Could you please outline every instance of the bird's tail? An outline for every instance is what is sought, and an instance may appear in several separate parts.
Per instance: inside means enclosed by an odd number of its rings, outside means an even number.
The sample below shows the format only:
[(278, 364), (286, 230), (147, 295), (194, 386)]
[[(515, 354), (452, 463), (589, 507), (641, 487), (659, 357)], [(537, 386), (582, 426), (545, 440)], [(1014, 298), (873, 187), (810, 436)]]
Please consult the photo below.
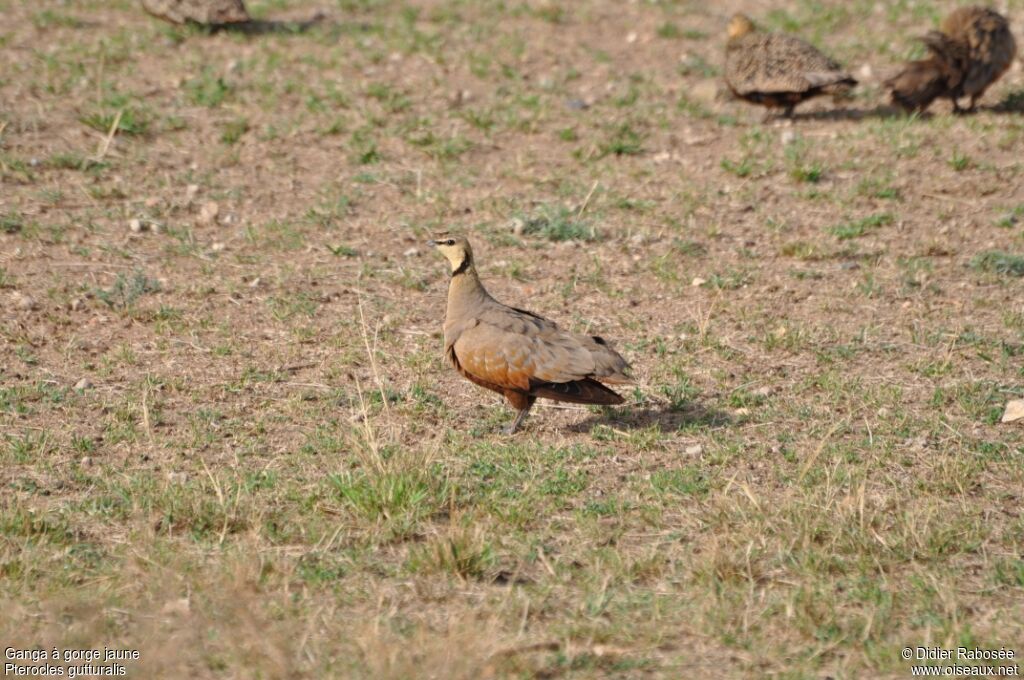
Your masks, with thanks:
[(623, 403), (624, 399), (617, 393), (593, 379), (588, 378), (580, 380), (562, 383), (538, 383), (531, 385), (530, 395), (563, 402), (600, 405), (614, 405)]

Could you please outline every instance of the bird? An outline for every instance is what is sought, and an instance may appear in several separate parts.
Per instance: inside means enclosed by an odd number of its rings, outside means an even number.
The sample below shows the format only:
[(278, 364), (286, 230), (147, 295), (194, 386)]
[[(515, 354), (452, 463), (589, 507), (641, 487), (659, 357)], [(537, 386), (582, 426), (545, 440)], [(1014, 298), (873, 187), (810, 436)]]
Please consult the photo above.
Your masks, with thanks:
[(936, 98), (951, 98), (955, 114), (963, 112), (958, 101), (965, 96), (971, 98), (966, 112), (973, 112), (985, 91), (1009, 69), (1016, 54), (1016, 43), (1006, 19), (993, 9), (979, 6), (969, 6), (956, 9), (943, 20), (938, 31), (933, 30), (921, 38), (930, 55), (926, 59), (911, 61), (900, 72), (885, 83), (890, 90), (893, 103), (908, 111), (924, 111)]
[(242, 0), (141, 0), (143, 8), (152, 15), (175, 24), (200, 24), (214, 27), (248, 23), (252, 20)]
[(750, 18), (738, 12), (730, 20), (727, 31), (725, 70), (725, 82), (734, 95), (749, 102), (767, 107), (770, 115), (772, 109), (782, 108), (784, 117), (791, 118), (795, 106), (804, 101), (823, 94), (838, 96), (846, 95), (858, 82), (836, 62), (802, 39), (789, 35), (759, 31)]
[(470, 243), (466, 237), (444, 234), (426, 242), (447, 259), (451, 271), (444, 327), (444, 349), (447, 359), (458, 372), (473, 383), (503, 395), (518, 413), (504, 431), (511, 435), (519, 429), (537, 398), (583, 404), (614, 405), (623, 403), (623, 398), (604, 384), (629, 384), (634, 382), (627, 361), (601, 336), (572, 333), (562, 329), (555, 323), (534, 313), (502, 304), (488, 293), (478, 275)]

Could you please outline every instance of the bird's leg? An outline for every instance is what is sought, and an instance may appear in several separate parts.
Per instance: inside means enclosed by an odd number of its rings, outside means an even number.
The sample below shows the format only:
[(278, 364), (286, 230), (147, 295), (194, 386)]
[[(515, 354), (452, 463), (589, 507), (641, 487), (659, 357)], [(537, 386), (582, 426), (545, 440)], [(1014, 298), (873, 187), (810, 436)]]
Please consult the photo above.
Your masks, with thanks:
[(504, 433), (510, 435), (515, 433), (523, 423), (536, 399), (537, 398), (517, 392), (510, 392), (505, 394), (512, 406), (519, 410), (513, 422), (504, 428)]
[(976, 105), (978, 97), (977, 95), (971, 95), (968, 111), (970, 113), (974, 113), (976, 109)]

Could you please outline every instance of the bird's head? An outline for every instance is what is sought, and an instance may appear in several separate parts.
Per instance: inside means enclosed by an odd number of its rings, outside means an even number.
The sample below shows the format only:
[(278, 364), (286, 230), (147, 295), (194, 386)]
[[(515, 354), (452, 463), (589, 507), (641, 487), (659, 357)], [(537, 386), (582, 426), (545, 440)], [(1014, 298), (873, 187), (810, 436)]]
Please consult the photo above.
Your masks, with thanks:
[(473, 263), (473, 253), (468, 239), (462, 236), (447, 234), (442, 234), (427, 242), (427, 244), (437, 249), (449, 262), (453, 276), (467, 270)]
[(750, 18), (746, 15), (742, 13), (735, 13), (732, 17), (728, 25), (727, 32), (728, 38), (732, 39), (741, 37), (756, 30), (755, 26)]

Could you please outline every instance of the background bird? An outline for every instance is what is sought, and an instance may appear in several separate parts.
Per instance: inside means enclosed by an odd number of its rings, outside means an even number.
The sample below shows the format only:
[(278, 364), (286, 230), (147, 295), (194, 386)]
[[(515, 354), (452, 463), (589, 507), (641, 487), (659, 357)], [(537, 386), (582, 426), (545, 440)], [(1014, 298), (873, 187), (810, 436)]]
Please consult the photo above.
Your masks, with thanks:
[(909, 62), (902, 71), (885, 83), (890, 89), (893, 103), (909, 111), (923, 111), (937, 98), (942, 97), (952, 99), (954, 112), (961, 112), (958, 99), (970, 96), (968, 111), (972, 111), (989, 86), (1001, 77), (1009, 68), (1016, 54), (1016, 44), (1006, 19), (994, 10), (978, 6), (958, 8), (944, 19), (938, 31), (931, 31), (921, 39), (930, 53), (926, 59)]
[(192, 23), (213, 26), (246, 23), (251, 20), (242, 0), (142, 0), (142, 6), (149, 13), (159, 18), (178, 24)]
[(728, 25), (725, 67), (725, 81), (735, 95), (749, 102), (783, 110), (786, 117), (791, 117), (795, 105), (822, 94), (844, 95), (858, 82), (836, 62), (805, 41), (790, 35), (761, 32), (745, 14), (735, 14)]
[(555, 323), (530, 312), (506, 306), (492, 298), (480, 281), (475, 268), (471, 246), (466, 238), (446, 236), (427, 242), (445, 256), (451, 267), (452, 277), (449, 286), (444, 335), (446, 356), (455, 368), (470, 381), (505, 396), (518, 413), (505, 432), (515, 433), (538, 397), (571, 403), (610, 405), (623, 403), (622, 397), (601, 383), (618, 384), (632, 383), (628, 363), (602, 337), (577, 334), (560, 329)]

